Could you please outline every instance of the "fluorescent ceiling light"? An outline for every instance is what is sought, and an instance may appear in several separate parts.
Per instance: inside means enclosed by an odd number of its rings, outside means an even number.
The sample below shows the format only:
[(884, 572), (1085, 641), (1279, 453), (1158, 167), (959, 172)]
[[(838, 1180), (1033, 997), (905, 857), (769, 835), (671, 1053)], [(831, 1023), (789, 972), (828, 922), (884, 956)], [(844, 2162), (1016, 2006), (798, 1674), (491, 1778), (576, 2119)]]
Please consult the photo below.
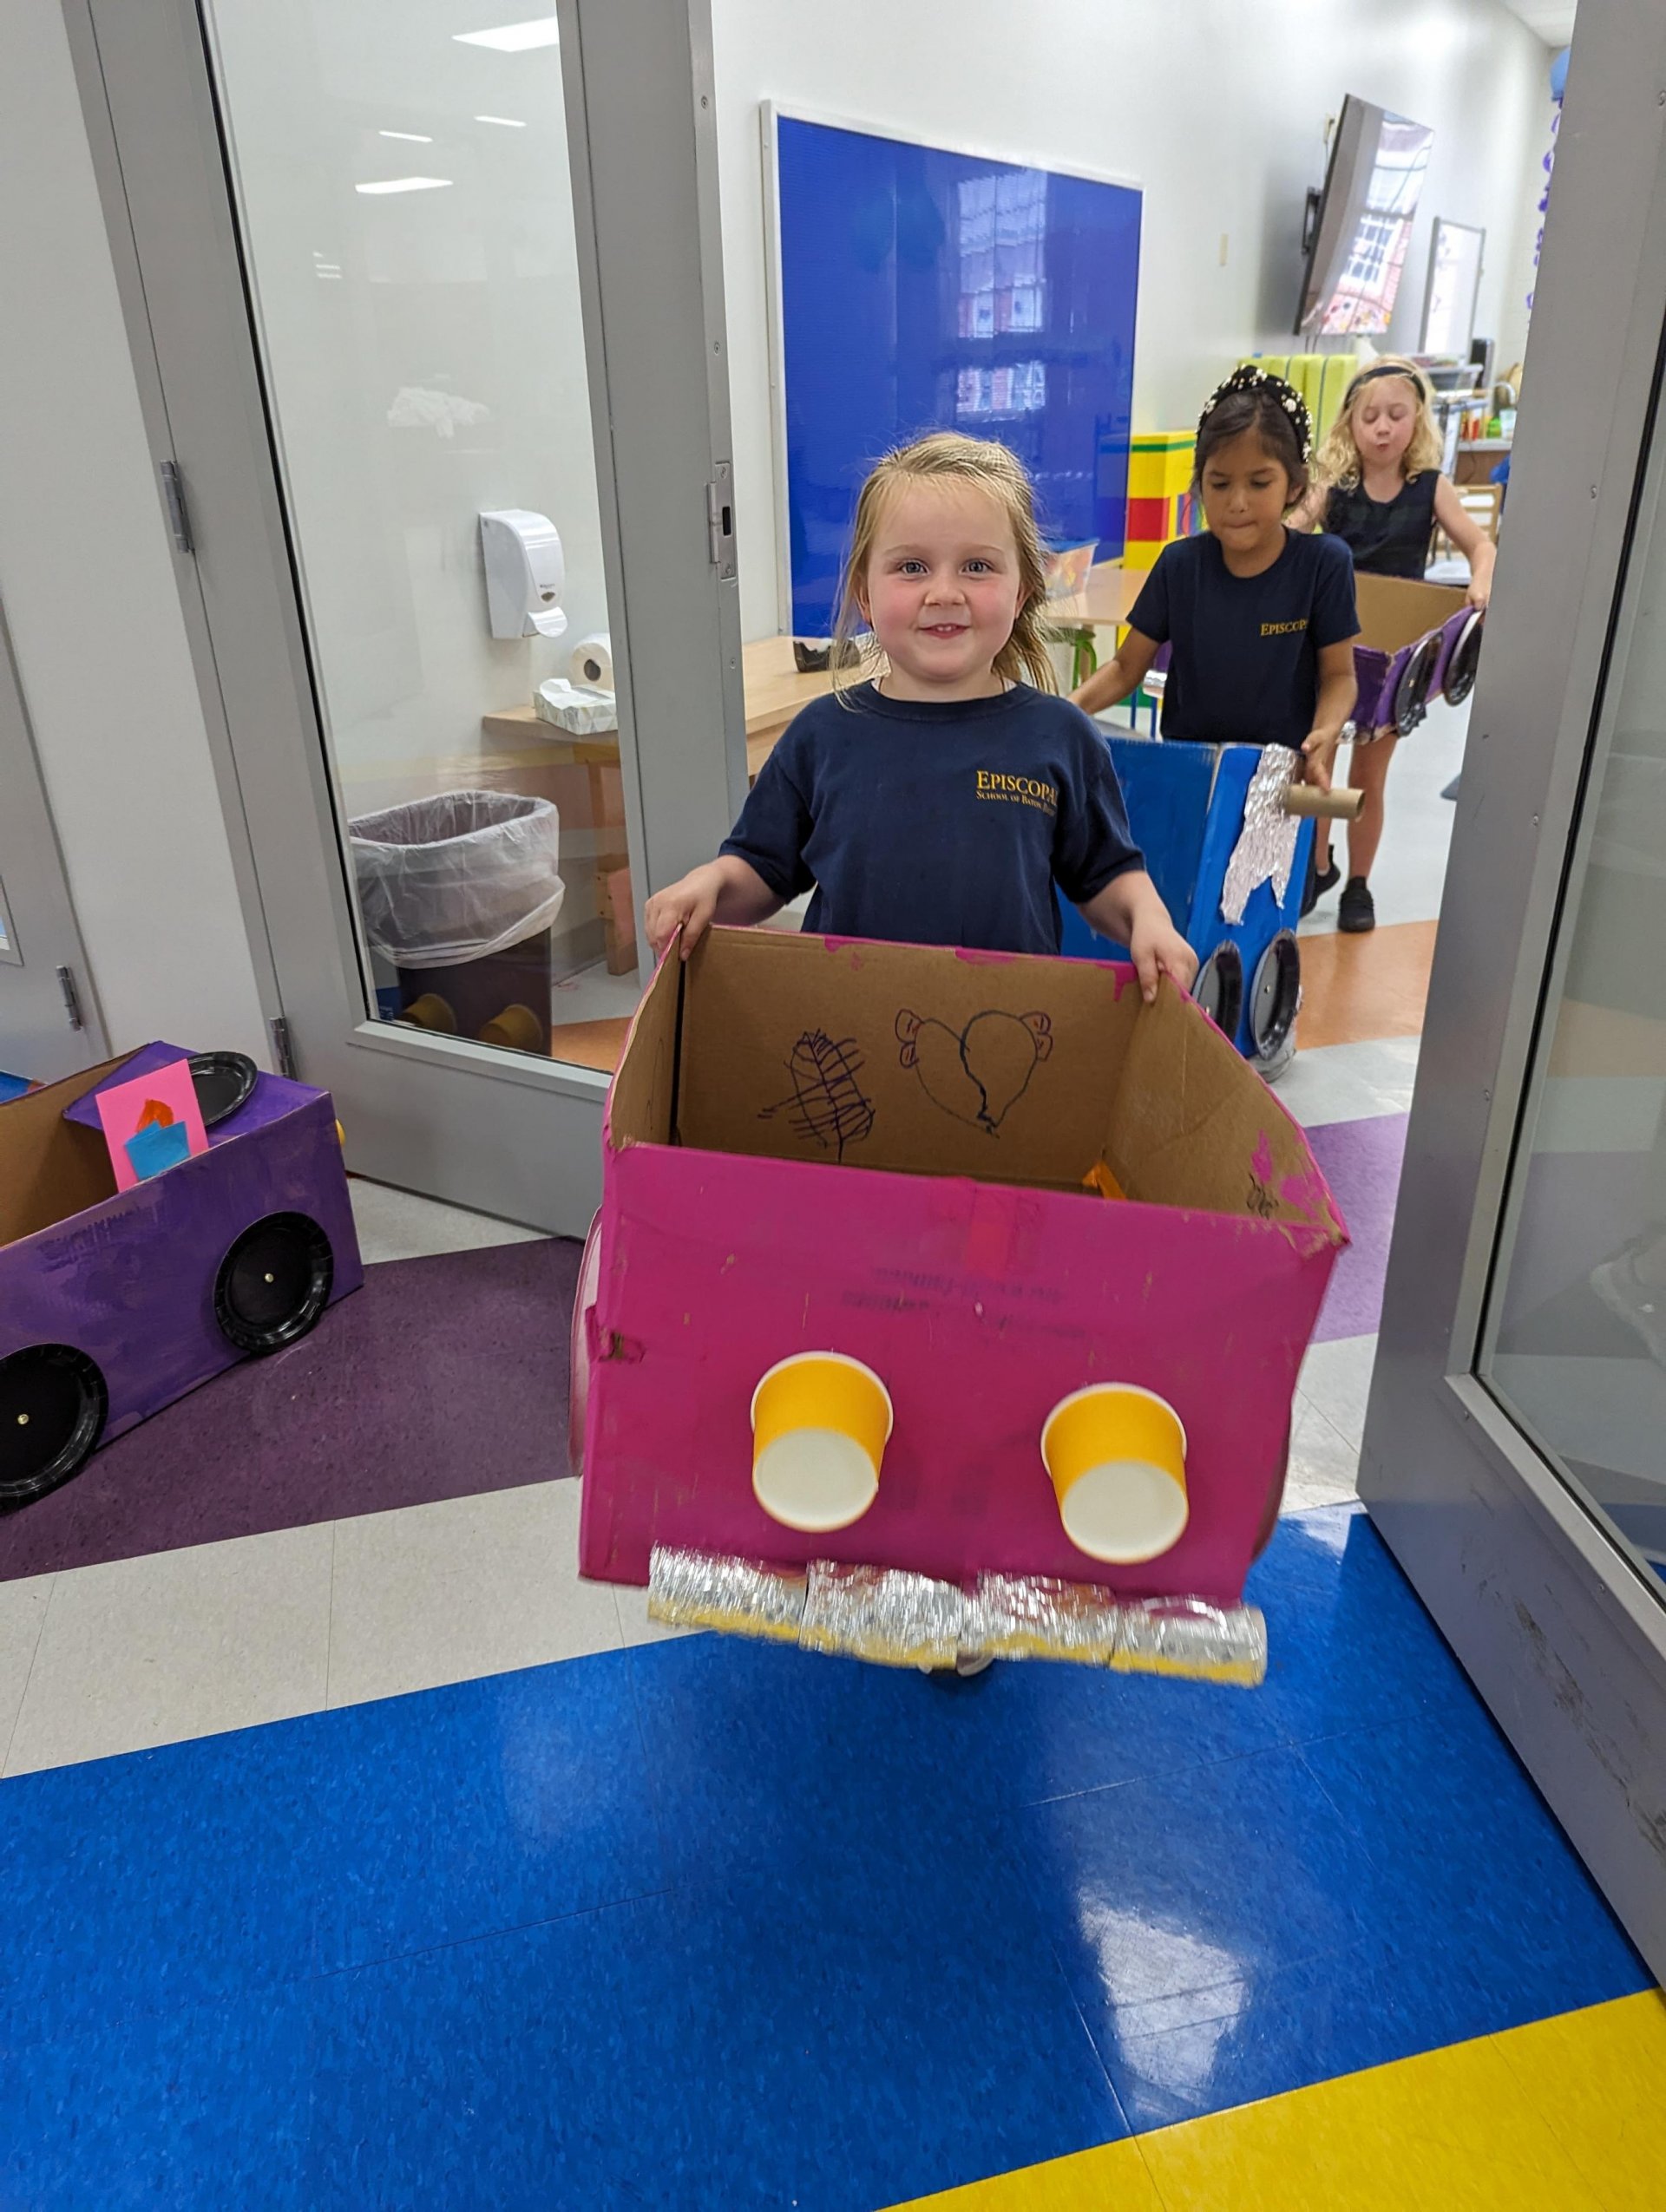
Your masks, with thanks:
[(519, 128), (528, 127), (524, 121), (486, 115), (478, 115), (473, 119), (480, 123)]
[(552, 16), (475, 32), (452, 35), (456, 43), (469, 43), (504, 52), (518, 53), (559, 43), (558, 20)]
[(377, 134), (385, 139), (429, 144), (433, 142), (431, 136), (399, 131), (383, 129)]
[(372, 195), (399, 193), (449, 187), (453, 180), (419, 176), (414, 176), (392, 180), (356, 184), (355, 190), (361, 194)]

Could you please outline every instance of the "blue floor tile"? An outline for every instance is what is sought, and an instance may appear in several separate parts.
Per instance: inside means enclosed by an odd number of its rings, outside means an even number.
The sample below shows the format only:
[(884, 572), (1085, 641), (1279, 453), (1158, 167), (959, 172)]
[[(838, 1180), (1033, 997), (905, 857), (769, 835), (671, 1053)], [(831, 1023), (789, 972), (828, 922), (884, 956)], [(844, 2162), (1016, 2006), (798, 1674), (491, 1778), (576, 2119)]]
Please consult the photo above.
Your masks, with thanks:
[(309, 2212), (305, 2173), (314, 2064), (310, 1985), (296, 1985), (228, 2003), (133, 2017), (33, 2045), (23, 2060), (9, 2064), (0, 2115), (0, 2205), (14, 2212)]
[(1484, 1709), (1478, 1706), (1308, 1745), (1302, 1756), (1348, 1827), (1368, 1850), (1379, 1871), (1386, 1927), (1400, 1940), (1405, 1975), (1439, 1987), (1441, 2041), (1495, 2031), (1648, 1988), (1652, 1980), (1532, 1781)]
[(1250, 1574), (1245, 1595), (1266, 1614), (1269, 1650), (1268, 1680), (1256, 1694), (1283, 1740), (1298, 1743), (1455, 1704), (1471, 1707), (1478, 1702), (1456, 1659), (1363, 1511), (1342, 1506), (1290, 1515), (1280, 1522), (1269, 1549)]
[(650, 1775), (672, 1871), (679, 1880), (717, 1877), (762, 1863), (808, 1866), (856, 1848), (928, 1851), (943, 1823), (982, 1825), (999, 1810), (1145, 1776), (1170, 1774), (1277, 1741), (1276, 1716), (1253, 1693), (1233, 1688), (1125, 1677), (1066, 1664), (1000, 1664), (977, 1679), (934, 1678), (718, 1637), (641, 1648), (632, 1654)]
[(1056, 1967), (1007, 1871), (989, 1854), (944, 1862), (931, 1885), (899, 1882), (856, 1861), (842, 1875), (825, 1870), (812, 1895), (766, 1879), (656, 1899), (344, 1975), (327, 1986), (310, 2179), (311, 2202), (321, 2208), (596, 2208), (664, 2206), (679, 2212), (723, 2212), (750, 2204), (855, 2212), (1119, 2137), (1123, 2119)]
[(1004, 1823), (1010, 1850), (1044, 1913), (1062, 1966), (1132, 2126), (1148, 2125), (1153, 2105), (1140, 2068), (1125, 2064), (1126, 2050), (1152, 2039), (1179, 2038), (1174, 2048), (1218, 2053), (1208, 2067), (1186, 2060), (1206, 2105), (1235, 2101), (1223, 2068), (1234, 2048), (1224, 2028), (1252, 2013), (1258, 2034), (1276, 2036), (1281, 2020), (1260, 1996), (1282, 1970), (1304, 1966), (1323, 1979), (1369, 1939), (1379, 1887), (1369, 1855), (1335, 1812), (1297, 1752), (1279, 1748), (1157, 1781), (1144, 1782), (1033, 1808)]
[(630, 1679), (617, 1654), (511, 1674), (16, 1779), (0, 1786), (0, 1861), (13, 1936), (0, 1947), (0, 2051), (137, 2013), (221, 1999), (383, 1956), (572, 1913), (663, 1888), (666, 1877), (648, 1796)]

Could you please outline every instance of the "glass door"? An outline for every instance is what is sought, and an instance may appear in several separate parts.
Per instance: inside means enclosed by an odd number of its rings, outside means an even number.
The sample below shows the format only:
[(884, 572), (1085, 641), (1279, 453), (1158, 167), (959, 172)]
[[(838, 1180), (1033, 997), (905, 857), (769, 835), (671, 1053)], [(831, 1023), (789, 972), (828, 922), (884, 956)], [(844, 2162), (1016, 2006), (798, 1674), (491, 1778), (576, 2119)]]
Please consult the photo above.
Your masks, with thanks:
[(1581, 14), (1566, 95), (1510, 487), (1510, 520), (1473, 712), (1361, 1466), (1361, 1492), (1389, 1542), (1657, 1975), (1666, 1973), (1666, 425), (1660, 412), (1666, 342), (1666, 25), (1644, 0)]
[(3, 616), (0, 611), (0, 1105), (16, 1093), (16, 1083), (54, 1082), (96, 1063), (108, 1049), (95, 999)]
[(597, 1190), (600, 1104), (640, 988), (646, 893), (717, 846), (744, 786), (731, 511), (713, 528), (707, 487), (727, 478), (727, 405), (715, 239), (702, 230), (715, 143), (698, 18), (684, 0), (617, 0), (535, 14), (498, 0), (80, 0), (82, 91), (103, 101), (158, 388), (155, 413), (179, 542), (201, 595), (204, 690), (226, 725), (277, 983), (276, 1043), (299, 1074), (333, 1090), (356, 1170), (553, 1228), (581, 1229)]

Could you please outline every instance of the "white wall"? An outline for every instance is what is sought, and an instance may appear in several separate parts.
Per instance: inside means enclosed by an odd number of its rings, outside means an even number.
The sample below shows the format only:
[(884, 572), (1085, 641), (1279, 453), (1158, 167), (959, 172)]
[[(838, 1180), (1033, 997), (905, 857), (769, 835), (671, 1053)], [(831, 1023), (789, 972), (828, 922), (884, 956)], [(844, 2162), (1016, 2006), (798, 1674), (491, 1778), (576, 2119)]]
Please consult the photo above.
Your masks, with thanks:
[(1134, 398), (1136, 429), (1186, 427), (1231, 361), (1253, 350), (1290, 351), (1300, 274), (1299, 234), (1305, 190), (1323, 180), (1325, 124), (1351, 91), (1434, 127), (1436, 140), (1389, 344), (1396, 351), (1417, 346), (1433, 216), (1484, 226), (1489, 234), (1477, 330), (1498, 338), (1501, 363), (1518, 357), (1525, 340), (1539, 160), (1550, 130), (1549, 50), (1497, 0), (963, 0), (952, 10), (859, 0), (713, 0), (743, 620), (748, 638), (776, 629), (773, 461), (771, 454), (758, 103), (768, 99), (914, 139), (1133, 179), (1145, 190)]
[(116, 1050), (161, 1036), (182, 1044), (245, 1050), (268, 1063), (264, 1024), (88, 147), (57, 0), (7, 0), (0, 14), (0, 589), (98, 999)]

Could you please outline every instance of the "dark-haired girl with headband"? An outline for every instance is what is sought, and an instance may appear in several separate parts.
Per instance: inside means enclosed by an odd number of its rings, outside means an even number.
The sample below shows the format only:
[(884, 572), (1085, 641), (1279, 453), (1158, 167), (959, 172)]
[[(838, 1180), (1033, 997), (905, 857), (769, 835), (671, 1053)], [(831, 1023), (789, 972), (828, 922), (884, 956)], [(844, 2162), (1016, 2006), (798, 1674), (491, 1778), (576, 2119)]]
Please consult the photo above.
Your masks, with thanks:
[[(1452, 481), (1440, 472), (1441, 448), (1427, 383), (1414, 363), (1396, 356), (1379, 360), (1354, 376), (1318, 457), (1315, 482), (1293, 518), (1301, 527), (1318, 527), (1348, 546), (1356, 572), (1420, 580), (1426, 572), (1433, 529), (1438, 524), (1470, 565), (1469, 601), (1479, 609), (1487, 605), (1496, 552), (1490, 539), (1465, 510)], [(1376, 913), (1368, 880), (1384, 828), (1384, 784), (1398, 737), (1392, 727), (1361, 734), (1351, 757), (1349, 780), (1364, 795), (1362, 809), (1348, 830), (1349, 877), (1340, 900), (1339, 928), (1354, 934), (1374, 928)], [(1313, 892), (1316, 897), (1335, 885), (1340, 874), (1326, 851), (1319, 859)]]
[(1171, 647), (1161, 724), (1166, 739), (1287, 745), (1302, 755), (1306, 781), (1328, 789), (1332, 758), (1357, 695), (1352, 646), (1358, 630), (1351, 560), (1341, 542), (1289, 528), (1286, 518), (1309, 492), (1309, 421), (1301, 396), (1282, 380), (1249, 365), (1225, 381), (1202, 411), (1195, 452), (1194, 488), (1201, 496), (1208, 531), (1164, 546), (1133, 607), (1119, 651), (1072, 695), (1088, 712), (1101, 710), (1130, 695), (1145, 678), (1163, 644)]

